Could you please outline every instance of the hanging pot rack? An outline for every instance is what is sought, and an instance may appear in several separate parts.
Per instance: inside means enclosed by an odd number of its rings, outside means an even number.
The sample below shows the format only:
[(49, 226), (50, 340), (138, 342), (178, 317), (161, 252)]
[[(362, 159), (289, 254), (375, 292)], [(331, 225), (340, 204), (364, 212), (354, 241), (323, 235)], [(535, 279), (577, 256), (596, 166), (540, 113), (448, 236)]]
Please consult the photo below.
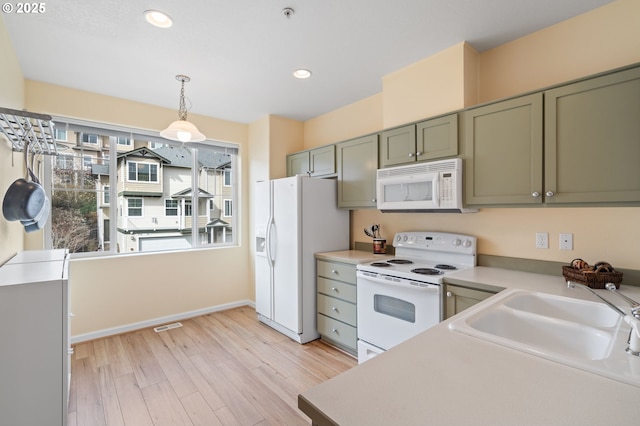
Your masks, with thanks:
[(58, 149), (55, 142), (54, 133), (54, 124), (51, 116), (47, 115), (5, 108), (0, 107), (0, 132), (5, 135), (12, 145), (13, 150), (18, 152), (26, 150), (34, 154), (58, 155)]

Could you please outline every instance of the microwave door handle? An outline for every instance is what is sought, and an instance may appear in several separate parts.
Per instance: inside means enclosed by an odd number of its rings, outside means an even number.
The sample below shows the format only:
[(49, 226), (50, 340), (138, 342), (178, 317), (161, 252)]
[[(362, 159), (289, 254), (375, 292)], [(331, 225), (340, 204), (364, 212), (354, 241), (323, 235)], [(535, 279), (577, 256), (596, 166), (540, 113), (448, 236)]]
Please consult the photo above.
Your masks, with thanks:
[(433, 180), (433, 184), (432, 189), (433, 191), (432, 196), (432, 200), (436, 208), (440, 206), (440, 202), (439, 181), (439, 174), (436, 174), (436, 175)]

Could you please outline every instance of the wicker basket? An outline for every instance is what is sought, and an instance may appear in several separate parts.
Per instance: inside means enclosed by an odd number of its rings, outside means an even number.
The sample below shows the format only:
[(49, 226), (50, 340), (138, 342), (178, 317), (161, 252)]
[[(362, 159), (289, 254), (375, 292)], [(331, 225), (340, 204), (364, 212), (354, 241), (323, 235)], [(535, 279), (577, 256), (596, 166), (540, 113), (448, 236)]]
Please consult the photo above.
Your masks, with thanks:
[(604, 289), (606, 283), (611, 283), (615, 284), (616, 288), (619, 288), (623, 278), (623, 273), (619, 272), (603, 272), (597, 273), (594, 271), (583, 271), (577, 270), (571, 266), (562, 266), (563, 275), (566, 280), (575, 282), (586, 285), (591, 288), (596, 289)]

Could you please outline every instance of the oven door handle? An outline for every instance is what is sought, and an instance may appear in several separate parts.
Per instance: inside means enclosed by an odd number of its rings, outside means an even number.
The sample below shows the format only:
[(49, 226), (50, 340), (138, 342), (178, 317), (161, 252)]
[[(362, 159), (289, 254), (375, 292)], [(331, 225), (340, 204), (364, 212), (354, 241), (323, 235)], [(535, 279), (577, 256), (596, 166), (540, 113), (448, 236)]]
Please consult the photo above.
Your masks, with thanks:
[[(379, 284), (407, 288), (429, 293), (439, 294), (441, 289), (441, 285), (420, 282), (412, 280), (405, 279), (379, 274), (369, 273), (361, 271), (357, 271), (357, 278), (358, 278), (364, 281), (368, 281)], [(392, 278), (390, 279), (384, 277), (386, 277)], [(357, 285), (361, 285), (359, 282)]]

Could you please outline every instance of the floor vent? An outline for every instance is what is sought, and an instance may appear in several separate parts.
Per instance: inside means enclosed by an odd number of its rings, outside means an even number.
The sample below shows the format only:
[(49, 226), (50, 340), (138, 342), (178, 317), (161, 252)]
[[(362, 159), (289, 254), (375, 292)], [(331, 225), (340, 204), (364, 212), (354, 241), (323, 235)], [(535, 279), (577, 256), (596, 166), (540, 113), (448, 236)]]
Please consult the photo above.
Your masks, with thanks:
[(154, 330), (156, 332), (160, 332), (165, 331), (170, 329), (182, 327), (182, 325), (180, 322), (176, 322), (176, 323), (169, 324), (161, 326), (155, 327)]

